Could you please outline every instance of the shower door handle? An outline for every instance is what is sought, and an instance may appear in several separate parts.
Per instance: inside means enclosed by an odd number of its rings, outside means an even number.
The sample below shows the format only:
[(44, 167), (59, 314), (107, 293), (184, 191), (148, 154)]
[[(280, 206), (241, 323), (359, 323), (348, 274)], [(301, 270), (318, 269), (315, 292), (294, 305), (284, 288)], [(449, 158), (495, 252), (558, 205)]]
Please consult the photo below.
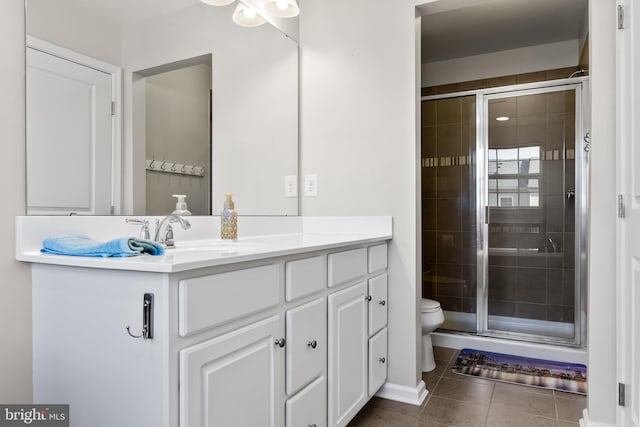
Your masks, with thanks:
[(485, 224), (487, 224), (487, 226), (490, 222), (490, 208), (487, 204), (487, 206), (485, 206)]

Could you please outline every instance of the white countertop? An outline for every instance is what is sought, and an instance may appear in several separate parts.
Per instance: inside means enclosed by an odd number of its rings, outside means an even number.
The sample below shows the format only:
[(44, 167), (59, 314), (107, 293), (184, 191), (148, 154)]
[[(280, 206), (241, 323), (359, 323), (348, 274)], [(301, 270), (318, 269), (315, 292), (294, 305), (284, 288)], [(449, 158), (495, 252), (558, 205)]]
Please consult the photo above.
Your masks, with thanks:
[[(180, 239), (176, 235), (176, 248), (166, 250), (163, 256), (142, 255), (125, 258), (100, 258), (41, 254), (38, 246), (32, 243), (43, 239), (42, 230), (48, 228), (56, 232), (61, 231), (59, 226), (42, 227), (43, 217), (20, 217), (17, 223), (16, 259), (27, 262), (93, 268), (127, 270), (169, 273), (288, 255), (385, 241), (392, 238), (391, 217), (379, 217), (383, 221), (373, 221), (369, 218), (364, 220), (360, 217), (343, 217), (345, 221), (335, 218), (321, 218), (316, 221), (308, 218), (300, 222), (300, 232), (240, 237), (237, 241), (224, 241), (220, 239), (202, 239), (197, 236), (192, 240)], [(84, 230), (73, 230), (69, 225), (71, 220), (67, 218), (64, 230), (68, 232), (81, 232)], [(40, 230), (37, 236), (33, 236), (33, 230)], [(37, 221), (41, 222), (39, 227)]]

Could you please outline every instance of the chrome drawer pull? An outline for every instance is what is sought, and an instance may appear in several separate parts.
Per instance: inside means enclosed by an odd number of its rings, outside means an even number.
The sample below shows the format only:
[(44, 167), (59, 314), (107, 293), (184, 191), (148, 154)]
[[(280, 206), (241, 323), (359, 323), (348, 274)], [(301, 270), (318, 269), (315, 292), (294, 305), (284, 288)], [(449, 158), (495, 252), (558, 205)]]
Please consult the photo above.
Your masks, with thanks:
[(363, 297), (365, 298), (364, 299), (367, 301), (371, 301), (372, 299), (371, 295), (367, 295)]
[(379, 357), (379, 361), (380, 363), (384, 363), (386, 362), (386, 358), (385, 357), (381, 357), (380, 359)]
[(380, 302), (379, 300), (379, 304), (382, 306), (385, 306), (386, 305), (386, 301), (385, 300), (381, 300)]
[(279, 346), (280, 348), (284, 347), (286, 342), (284, 338), (280, 338), (275, 340), (275, 345)]
[(311, 340), (313, 341), (309, 341), (307, 345), (313, 349), (315, 349), (317, 346), (317, 341), (315, 340)]

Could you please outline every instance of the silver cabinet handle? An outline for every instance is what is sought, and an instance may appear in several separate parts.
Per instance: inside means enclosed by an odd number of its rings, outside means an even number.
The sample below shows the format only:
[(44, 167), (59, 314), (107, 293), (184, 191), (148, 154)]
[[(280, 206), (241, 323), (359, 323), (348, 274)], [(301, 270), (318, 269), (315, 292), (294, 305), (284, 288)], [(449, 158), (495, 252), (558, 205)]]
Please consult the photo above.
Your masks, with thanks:
[(286, 338), (275, 339), (275, 345), (279, 346), (280, 348), (284, 347), (286, 342), (285, 339)]
[(386, 301), (385, 300), (381, 300), (380, 302), (379, 300), (379, 304), (382, 306), (385, 306), (386, 305)]
[(308, 427), (316, 427), (316, 426), (315, 422), (314, 424), (308, 424)]
[(313, 349), (315, 349), (317, 346), (317, 341), (315, 340), (311, 340), (313, 341), (309, 341), (307, 345)]
[(367, 301), (371, 301), (372, 299), (371, 295), (367, 295), (363, 297), (365, 298), (364, 299)]
[(384, 364), (386, 362), (386, 358), (385, 357), (381, 357), (380, 359), (379, 357), (379, 362)]

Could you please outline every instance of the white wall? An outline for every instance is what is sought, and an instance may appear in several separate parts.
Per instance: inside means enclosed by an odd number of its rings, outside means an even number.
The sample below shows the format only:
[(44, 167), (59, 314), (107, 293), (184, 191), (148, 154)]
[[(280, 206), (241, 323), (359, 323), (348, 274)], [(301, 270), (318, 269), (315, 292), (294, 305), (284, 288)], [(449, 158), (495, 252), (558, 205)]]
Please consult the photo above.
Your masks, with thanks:
[(578, 65), (581, 45), (577, 38), (576, 40), (567, 41), (507, 50), (485, 54), (428, 63), (422, 64), (422, 87), (431, 86), (526, 73), (574, 66)]
[(616, 248), (615, 244), (616, 224), (615, 146), (615, 92), (615, 62), (616, 0), (589, 0), (591, 28), (589, 38), (590, 54), (590, 74), (592, 93), (591, 115), (592, 119), (590, 163), (590, 187), (589, 264), (588, 347), (589, 390), (588, 405), (590, 420), (615, 425), (617, 398), (616, 359), (616, 305), (615, 282)]
[(28, 31), (29, 35), (39, 38), (69, 49), (114, 65), (121, 65), (121, 47), (120, 28), (119, 24), (108, 20), (103, 17), (97, 16), (82, 8), (82, 3), (74, 0), (29, 0), (27, 13)]
[(31, 332), (31, 296), (30, 273), (27, 265), (16, 261), (14, 256), (15, 224), (14, 216), (25, 214), (24, 123), (24, 110), (25, 106), (24, 91), (24, 0), (5, 0), (0, 3), (0, 54), (3, 58), (0, 62), (0, 92), (4, 98), (0, 106), (0, 156), (3, 166), (0, 170), (0, 182), (3, 182), (3, 202), (0, 211), (0, 308), (0, 390), (0, 403), (28, 403), (32, 401)]
[(389, 249), (389, 382), (408, 387), (415, 387), (421, 379), (418, 364), (420, 330), (416, 304), (420, 293), (417, 259), (420, 242), (416, 223), (418, 162), (416, 144), (416, 99), (415, 14), (413, 1), (327, 0), (309, 0), (302, 3), (300, 38), (301, 50), (301, 173), (319, 175), (319, 192), (316, 198), (302, 198), (303, 215), (393, 215), (394, 237)]

